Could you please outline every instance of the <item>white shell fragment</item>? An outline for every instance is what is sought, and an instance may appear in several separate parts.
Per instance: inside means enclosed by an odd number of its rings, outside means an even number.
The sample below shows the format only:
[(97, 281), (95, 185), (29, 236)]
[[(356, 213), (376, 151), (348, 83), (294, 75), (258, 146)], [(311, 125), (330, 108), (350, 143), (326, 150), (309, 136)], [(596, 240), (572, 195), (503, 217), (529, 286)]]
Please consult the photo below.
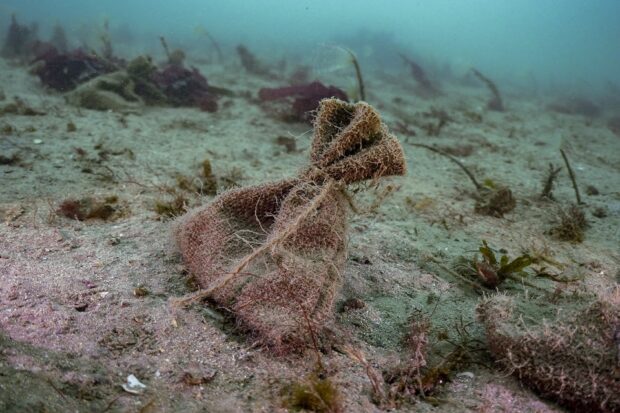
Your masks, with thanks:
[(475, 376), (474, 373), (467, 371), (463, 372), (461, 372), (456, 375), (458, 379), (464, 379), (473, 380)]
[(127, 383), (123, 384), (122, 387), (126, 392), (134, 394), (140, 394), (146, 389), (146, 385), (145, 385), (138, 380), (133, 374), (130, 374), (127, 378)]

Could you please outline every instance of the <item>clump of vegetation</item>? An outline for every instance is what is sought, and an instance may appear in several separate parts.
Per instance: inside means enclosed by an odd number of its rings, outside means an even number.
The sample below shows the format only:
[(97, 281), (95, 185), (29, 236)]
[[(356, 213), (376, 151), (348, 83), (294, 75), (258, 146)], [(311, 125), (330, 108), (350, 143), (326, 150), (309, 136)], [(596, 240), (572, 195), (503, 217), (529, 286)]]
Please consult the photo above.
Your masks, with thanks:
[(529, 266), (535, 262), (528, 254), (524, 254), (511, 260), (505, 253), (498, 259), (493, 250), (488, 246), (487, 242), (483, 240), (482, 245), (479, 249), (482, 259), (476, 254), (472, 260), (466, 260), (457, 266), (460, 274), (468, 278), (473, 278), (482, 285), (487, 288), (493, 289), (497, 287), (507, 279), (511, 279), (523, 282), (523, 278), (527, 275), (524, 270)]
[(423, 123), (418, 126), (425, 130), (428, 136), (439, 136), (443, 127), (453, 120), (445, 110), (431, 107), (431, 111), (423, 113), (423, 117), (430, 119), (435, 119), (436, 122)]
[(459, 160), (445, 151), (436, 147), (424, 144), (417, 143), (413, 143), (412, 146), (421, 147), (446, 157), (459, 166), (474, 185), (477, 191), (475, 195), (476, 203), (475, 208), (475, 212), (500, 218), (506, 213), (512, 211), (516, 206), (516, 201), (509, 187), (495, 184), (495, 182), (489, 179), (485, 180), (483, 184), (479, 183), (472, 172)]
[(595, 207), (593, 211), (592, 210), (592, 215), (597, 218), (604, 218), (608, 216), (608, 212), (606, 208), (604, 207)]
[(0, 134), (5, 135), (10, 135), (14, 133), (17, 133), (17, 131), (15, 127), (9, 124), (6, 123), (1, 126), (0, 127)]
[(150, 57), (142, 55), (135, 58), (129, 62), (126, 68), (127, 73), (134, 85), (134, 90), (144, 101), (147, 105), (155, 105), (164, 104), (167, 98), (163, 92), (155, 84), (152, 79), (153, 75), (157, 72), (157, 68)]
[(19, 154), (18, 153), (14, 153), (9, 156), (1, 155), (0, 156), (0, 165), (14, 165), (18, 164), (21, 160), (21, 158)]
[(129, 76), (124, 71), (117, 71), (112, 73), (101, 75), (79, 86), (73, 91), (66, 95), (67, 102), (76, 106), (95, 110), (121, 112), (137, 110), (144, 104), (142, 99), (135, 91), (135, 85)]
[(543, 188), (540, 197), (545, 198), (550, 200), (554, 200), (553, 193), (553, 187), (558, 175), (562, 168), (560, 167), (556, 167), (550, 162), (548, 171), (543, 181)]
[(50, 46), (50, 50), (46, 53), (38, 54), (34, 60), (34, 65), (31, 72), (39, 77), (42, 84), (47, 87), (62, 92), (67, 92), (72, 90), (84, 83), (104, 74), (110, 73), (119, 70), (119, 62), (108, 60), (97, 54), (88, 52), (81, 49), (77, 49), (61, 53), (52, 46)]
[(206, 159), (201, 163), (202, 171), (203, 184), (204, 192), (210, 195), (214, 195), (217, 191), (217, 181), (212, 169), (212, 165), (208, 159)]
[(160, 200), (156, 201), (154, 208), (155, 212), (160, 216), (169, 218), (173, 218), (181, 215), (186, 212), (188, 202), (187, 198), (179, 194), (174, 199), (167, 201)]
[(238, 167), (234, 166), (233, 167), (220, 176), (221, 181), (225, 187), (231, 188), (238, 187), (242, 186), (240, 182), (246, 179), (247, 177), (242, 169)]
[(585, 237), (585, 231), (589, 225), (585, 213), (582, 208), (575, 204), (572, 204), (569, 208), (565, 210), (561, 208), (558, 211), (559, 223), (551, 229), (551, 234), (560, 240), (578, 243), (582, 242)]
[(173, 65), (183, 65), (185, 60), (185, 52), (181, 49), (175, 49), (171, 51), (166, 40), (164, 36), (160, 36), (160, 43), (166, 55), (168, 60), (168, 64)]
[(486, 188), (478, 193), (475, 208), (475, 212), (480, 214), (492, 216), (499, 218), (503, 217), (503, 215), (513, 210), (516, 206), (516, 201), (509, 187), (501, 186), (497, 186), (493, 184), (491, 188)]
[(167, 194), (167, 199), (160, 199), (155, 202), (154, 211), (160, 216), (166, 218), (173, 218), (181, 215), (186, 212), (190, 203), (190, 196), (203, 195), (216, 195), (218, 186), (217, 178), (213, 172), (211, 163), (207, 158), (200, 163), (200, 172), (195, 176), (186, 176), (180, 174), (176, 176), (176, 186), (164, 186), (159, 189)]
[(321, 100), (331, 97), (335, 97), (348, 102), (348, 96), (344, 91), (335, 86), (327, 86), (317, 80), (311, 83), (274, 88), (261, 88), (259, 91), (259, 99), (264, 102), (281, 101), (291, 101), (290, 109), (280, 114), (281, 119), (289, 121), (311, 122)]
[(13, 102), (10, 102), (1, 107), (0, 108), (0, 115), (9, 114), (13, 115), (26, 116), (42, 116), (46, 114), (41, 111), (35, 109), (29, 106), (19, 97), (15, 97)]
[[(406, 357), (394, 368), (384, 371), (384, 378), (388, 388), (383, 403), (385, 407), (397, 407), (404, 402), (414, 402), (419, 397), (432, 404), (437, 405), (442, 402), (437, 396), (443, 384), (449, 382), (457, 370), (473, 363), (480, 363), (478, 353), (484, 349), (484, 345), (472, 336), (469, 330), (472, 323), (466, 323), (461, 317), (454, 325), (452, 330), (457, 334), (453, 338), (447, 330), (432, 331), (432, 325), (429, 316), (417, 312), (413, 314), (409, 331), (405, 339)], [(436, 344), (445, 343), (449, 350), (445, 350), (435, 355), (431, 354), (430, 342), (434, 337)]]
[(287, 136), (279, 136), (274, 139), (274, 143), (277, 145), (284, 147), (286, 153), (292, 153), (297, 151), (296, 141), (294, 138)]
[[(460, 316), (451, 329), (434, 329), (431, 320), (434, 311), (429, 315), (417, 309), (410, 317), (408, 330), (403, 341), (404, 353), (399, 363), (385, 368), (381, 374), (377, 373), (360, 350), (346, 346), (344, 350), (347, 355), (361, 364), (364, 368), (372, 386), (373, 402), (383, 409), (390, 410), (395, 409), (406, 403), (415, 403), (419, 398), (436, 406), (442, 402), (439, 395), (443, 384), (450, 382), (456, 372), (473, 364), (484, 364), (484, 358), (479, 355), (486, 351), (486, 345), (470, 333), (473, 322), (467, 322)], [(435, 310), (440, 301), (437, 296)]]
[(79, 199), (67, 199), (60, 203), (56, 211), (58, 215), (81, 221), (92, 219), (100, 219), (106, 221), (117, 217), (122, 213), (122, 209), (118, 205), (118, 197), (114, 195), (100, 200), (95, 198), (87, 197)]
[[(206, 112), (215, 112), (218, 108), (218, 96), (208, 82), (206, 78), (195, 68), (189, 69), (183, 65), (184, 54), (172, 52), (169, 56), (169, 63), (152, 74), (149, 78), (151, 82), (165, 97), (168, 104), (177, 107), (197, 107)], [(150, 91), (149, 94), (158, 99), (157, 95)]]
[[(196, 192), (198, 188), (197, 188), (195, 180), (196, 179), (180, 174), (176, 176), (176, 181), (178, 188), (184, 191), (192, 192)], [(176, 193), (176, 188), (170, 188), (168, 192), (172, 193)]]
[(286, 390), (285, 403), (286, 408), (296, 411), (302, 410), (307, 411), (323, 413), (336, 413), (343, 412), (342, 399), (339, 391), (332, 381), (328, 378), (322, 378), (315, 374), (313, 374), (301, 381), (294, 383)]
[(178, 175), (176, 178), (178, 188), (185, 191), (198, 193), (208, 195), (215, 195), (217, 192), (217, 179), (212, 170), (211, 162), (206, 158), (201, 164), (201, 170), (199, 176), (195, 177), (189, 177), (182, 175)]
[(593, 185), (587, 185), (586, 188), (586, 194), (590, 196), (595, 196), (600, 195), (600, 192), (598, 188)]
[(409, 399), (418, 395), (424, 396), (429, 395), (435, 390), (437, 384), (442, 381), (437, 374), (433, 373), (427, 376), (426, 371), (428, 353), (429, 337), (431, 325), (430, 317), (416, 312), (410, 319), (409, 330), (404, 341), (404, 345), (407, 350), (407, 354), (406, 361), (402, 362), (393, 369), (384, 372), (384, 379), (389, 388), (386, 393), (389, 399), (394, 403), (398, 400)]
[(149, 290), (145, 287), (143, 286), (139, 286), (133, 289), (133, 295), (140, 298), (140, 297), (144, 297), (150, 294)]

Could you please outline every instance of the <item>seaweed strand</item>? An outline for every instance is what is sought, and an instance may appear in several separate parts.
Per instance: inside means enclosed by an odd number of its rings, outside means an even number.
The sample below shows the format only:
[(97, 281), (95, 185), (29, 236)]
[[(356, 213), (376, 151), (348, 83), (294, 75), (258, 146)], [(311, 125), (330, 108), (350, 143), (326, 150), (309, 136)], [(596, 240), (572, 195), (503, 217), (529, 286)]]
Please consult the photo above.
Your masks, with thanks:
[(489, 109), (497, 111), (504, 111), (504, 107), (499, 90), (494, 82), (480, 72), (476, 69), (472, 67), (472, 73), (487, 86), (487, 88), (491, 91), (492, 95), (491, 99), (488, 101), (487, 106)]
[(210, 33), (205, 29), (202, 32), (207, 39), (209, 40), (216, 51), (216, 54), (218, 55), (218, 59), (221, 63), (223, 60), (223, 54), (221, 49), (218, 43)]
[(574, 172), (570, 165), (568, 158), (563, 149), (560, 149), (561, 154), (563, 158), (569, 174), (575, 193), (576, 199), (578, 204), (584, 204), (581, 200), (580, 194), (579, 191)]
[(543, 189), (540, 196), (542, 198), (546, 198), (552, 200), (554, 199), (552, 192), (553, 190), (554, 183), (558, 175), (561, 170), (561, 166), (556, 168), (552, 163), (550, 163), (548, 172), (543, 182), (544, 184)]
[(475, 186), (478, 191), (482, 191), (484, 189), (482, 185), (478, 183), (474, 176), (472, 172), (467, 169), (459, 160), (447, 153), (439, 149), (432, 146), (418, 143), (412, 143), (411, 146), (421, 147), (429, 150), (439, 154), (446, 157), (458, 165), (466, 174), (470, 179)]
[(352, 63), (354, 66), (356, 74), (361, 101), (365, 101), (366, 99), (365, 92), (365, 88), (359, 63), (354, 53), (350, 49), (344, 48), (344, 49), (350, 56)]
[(163, 48), (167, 58), (170, 61), (171, 56), (169, 48), (166, 40), (164, 36), (160, 36), (160, 42)]

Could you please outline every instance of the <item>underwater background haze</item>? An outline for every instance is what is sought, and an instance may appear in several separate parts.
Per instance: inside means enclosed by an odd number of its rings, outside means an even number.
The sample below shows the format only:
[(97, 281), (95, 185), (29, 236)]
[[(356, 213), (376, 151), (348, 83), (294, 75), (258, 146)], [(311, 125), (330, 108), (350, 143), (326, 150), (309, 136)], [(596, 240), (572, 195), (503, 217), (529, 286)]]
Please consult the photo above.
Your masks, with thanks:
[(490, 0), (388, 1), (320, 0), (306, 1), (267, 0), (259, 1), (227, 0), (163, 1), (112, 0), (96, 2), (69, 1), (5, 0), (0, 6), (7, 25), (9, 13), (16, 13), (22, 21), (38, 21), (42, 32), (49, 31), (54, 23), (62, 23), (73, 42), (85, 41), (88, 33), (100, 27), (104, 19), (109, 19), (112, 34), (128, 36), (142, 43), (134, 46), (157, 51), (159, 36), (199, 49), (204, 41), (197, 28), (204, 28), (225, 47), (242, 43), (263, 54), (298, 56), (320, 67), (323, 63), (315, 57), (325, 43), (350, 47), (365, 63), (386, 68), (401, 64), (397, 51), (409, 51), (422, 61), (457, 72), (475, 66), (496, 79), (535, 82), (541, 87), (552, 86), (557, 88), (602, 89), (609, 82), (620, 83), (620, 2), (613, 0), (584, 1), (578, 0), (537, 0), (499, 1)]

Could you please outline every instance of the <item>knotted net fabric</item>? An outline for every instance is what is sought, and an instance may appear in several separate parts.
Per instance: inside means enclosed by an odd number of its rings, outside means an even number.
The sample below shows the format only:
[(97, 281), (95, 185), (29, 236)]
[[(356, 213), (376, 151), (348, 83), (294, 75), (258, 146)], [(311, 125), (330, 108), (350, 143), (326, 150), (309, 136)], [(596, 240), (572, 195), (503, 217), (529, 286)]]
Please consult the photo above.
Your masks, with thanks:
[(348, 200), (342, 191), (347, 184), (393, 175), (405, 175), (406, 165), (401, 145), (382, 122), (374, 108), (363, 102), (351, 104), (335, 99), (326, 99), (321, 101), (314, 123), (314, 132), (309, 164), (296, 178), (231, 190), (220, 195), (210, 204), (190, 212), (177, 221), (174, 235), (186, 267), (197, 279), (202, 289), (199, 296), (207, 297), (231, 312), (239, 325), (256, 339), (280, 353), (302, 349), (310, 344), (332, 314), (334, 300), (339, 287), (346, 254)]

